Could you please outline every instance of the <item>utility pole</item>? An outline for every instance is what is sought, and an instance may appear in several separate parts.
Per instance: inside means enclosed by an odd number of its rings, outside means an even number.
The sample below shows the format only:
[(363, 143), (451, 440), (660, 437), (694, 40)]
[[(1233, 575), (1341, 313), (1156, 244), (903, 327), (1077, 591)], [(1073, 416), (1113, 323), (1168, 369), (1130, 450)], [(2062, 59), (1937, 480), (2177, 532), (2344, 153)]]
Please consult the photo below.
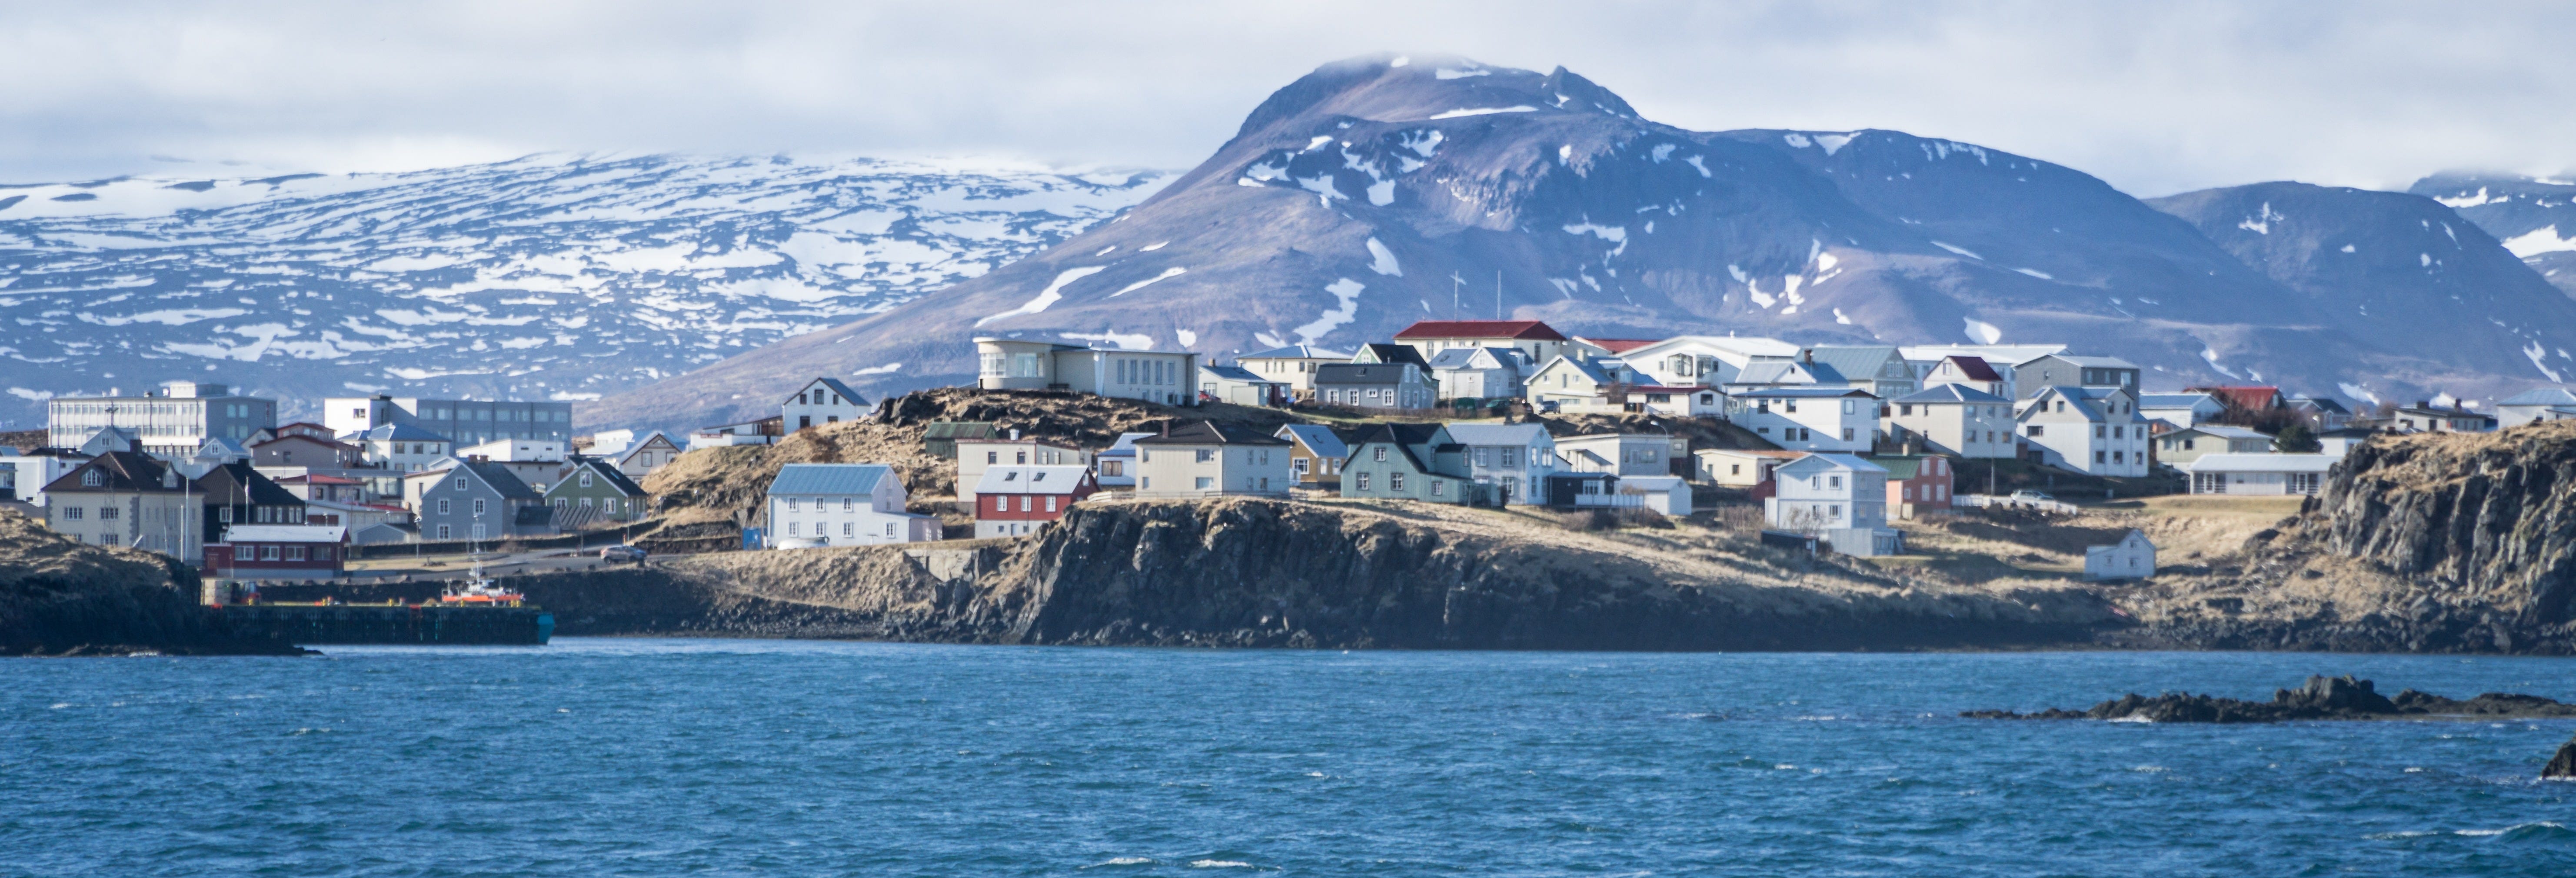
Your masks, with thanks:
[(1496, 321), (1504, 319), (1502, 296), (1502, 271), (1496, 270)]

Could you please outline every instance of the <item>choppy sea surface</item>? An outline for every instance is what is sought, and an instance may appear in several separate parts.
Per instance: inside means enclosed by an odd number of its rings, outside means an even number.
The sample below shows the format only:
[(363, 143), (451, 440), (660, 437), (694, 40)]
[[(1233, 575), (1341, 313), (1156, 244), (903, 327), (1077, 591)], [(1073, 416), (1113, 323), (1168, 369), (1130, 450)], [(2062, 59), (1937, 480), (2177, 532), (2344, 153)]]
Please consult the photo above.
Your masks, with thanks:
[(2576, 701), (2576, 661), (2545, 659), (2197, 653), (1783, 654), (1372, 653), (964, 647), (777, 641), (567, 639), (536, 649), (331, 648), (322, 658), (0, 660), (0, 875), (1198, 875), (1261, 871), (1316, 875), (2576, 875), (2576, 785), (2534, 779), (2576, 722), (2391, 722), (2218, 726), (1963, 720), (1964, 708), (2081, 706), (2128, 691), (2188, 690), (2261, 698), (2312, 673), (2349, 673), (2448, 695), (2514, 690)]

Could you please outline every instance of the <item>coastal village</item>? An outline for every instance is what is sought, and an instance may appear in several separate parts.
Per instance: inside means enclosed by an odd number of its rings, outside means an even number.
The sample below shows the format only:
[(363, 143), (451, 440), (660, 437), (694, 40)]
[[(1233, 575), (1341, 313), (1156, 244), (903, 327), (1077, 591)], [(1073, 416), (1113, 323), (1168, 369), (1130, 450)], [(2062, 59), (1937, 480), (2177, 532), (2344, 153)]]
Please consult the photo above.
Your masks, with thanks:
[[(2576, 393), (2545, 386), (2489, 405), (2446, 399), (2360, 409), (2271, 386), (2147, 387), (2139, 366), (2065, 345), (1804, 346), (1776, 339), (1703, 336), (1644, 339), (1570, 337), (1537, 320), (1425, 321), (1349, 352), (1299, 344), (1214, 362), (1198, 351), (1130, 349), (1009, 337), (976, 337), (980, 392), (1039, 398), (1132, 401), (1165, 414), (1152, 425), (1093, 445), (970, 419), (928, 423), (919, 450), (946, 466), (946, 495), (921, 495), (893, 460), (784, 462), (756, 488), (758, 503), (722, 539), (659, 539), (663, 551), (772, 550), (1035, 537), (1085, 503), (1247, 496), (1291, 501), (1405, 503), (1563, 514), (1612, 528), (1719, 514), (1760, 530), (1762, 542), (1798, 551), (1885, 558), (1910, 551), (1898, 522), (2000, 507), (2061, 514), (2104, 499), (2177, 494), (2280, 498), (2314, 494), (2337, 460), (2376, 433), (2485, 432), (2535, 421), (2576, 418)], [(572, 403), (375, 397), (324, 398), (315, 420), (279, 423), (280, 401), (239, 395), (223, 384), (177, 381), (140, 395), (52, 398), (42, 442), (0, 449), (0, 500), (73, 540), (157, 551), (202, 569), (209, 603), (244, 599), (261, 585), (456, 575), (453, 557), (640, 559), (671, 504), (645, 486), (684, 456), (775, 444), (800, 432), (880, 418), (885, 406), (824, 375), (779, 400), (776, 415), (686, 433), (618, 429), (574, 435)], [(2153, 576), (2158, 547), (2134, 531), (2083, 549), (2082, 577), (2103, 581)], [(1263, 424), (1215, 412), (1275, 411)]]

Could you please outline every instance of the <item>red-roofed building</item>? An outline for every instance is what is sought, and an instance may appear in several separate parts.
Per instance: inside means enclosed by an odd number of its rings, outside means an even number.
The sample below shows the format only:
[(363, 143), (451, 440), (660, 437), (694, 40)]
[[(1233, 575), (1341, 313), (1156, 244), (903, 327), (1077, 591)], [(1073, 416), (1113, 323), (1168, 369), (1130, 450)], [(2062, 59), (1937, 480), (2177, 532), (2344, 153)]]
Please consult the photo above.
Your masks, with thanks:
[(1620, 339), (1576, 337), (1574, 341), (1597, 349), (1605, 355), (1617, 356), (1639, 348), (1660, 343), (1662, 339)]
[(1928, 389), (1938, 385), (1959, 384), (2008, 399), (2014, 398), (2012, 383), (1983, 358), (1969, 355), (1950, 355), (1937, 360), (1921, 378), (1921, 387)]
[(2202, 392), (2209, 393), (2231, 409), (2241, 409), (2247, 412), (2260, 413), (2287, 406), (2287, 400), (2276, 386), (2202, 386), (2186, 388), (2185, 392)]
[(1470, 321), (1420, 321), (1395, 334), (1395, 342), (1413, 346), (1421, 352), (1426, 362), (1440, 351), (1453, 348), (1508, 348), (1521, 351), (1532, 364), (1543, 364), (1566, 353), (1571, 340), (1541, 321)]

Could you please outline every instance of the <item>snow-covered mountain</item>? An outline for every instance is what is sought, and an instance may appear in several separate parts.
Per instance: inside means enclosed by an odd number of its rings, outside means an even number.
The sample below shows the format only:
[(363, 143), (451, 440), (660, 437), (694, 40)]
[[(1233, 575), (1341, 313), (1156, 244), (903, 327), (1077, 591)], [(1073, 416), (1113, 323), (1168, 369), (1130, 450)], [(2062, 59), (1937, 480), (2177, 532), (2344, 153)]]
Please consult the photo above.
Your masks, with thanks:
[(288, 418), (325, 395), (357, 392), (587, 400), (672, 376), (777, 340), (878, 312), (1040, 251), (1137, 203), (1170, 180), (1164, 172), (1059, 173), (1024, 167), (851, 159), (539, 156), (510, 162), (397, 174), (299, 175), (261, 179), (144, 179), (0, 187), (0, 394), (0, 426), (40, 425), (48, 395), (142, 389), (171, 378), (218, 381), (283, 400)]
[(2443, 172), (2417, 181), (2408, 192), (2433, 198), (2501, 240), (2502, 245), (2566, 294), (2576, 298), (2576, 179), (2550, 178), (2465, 172)]
[[(1328, 64), (1274, 92), (1207, 160), (1122, 217), (1029, 258), (902, 307), (746, 354), (588, 407), (596, 423), (626, 425), (697, 412), (705, 423), (753, 414), (746, 402), (784, 394), (814, 375), (843, 375), (879, 392), (973, 380), (975, 335), (1005, 335), (1135, 347), (1188, 347), (1217, 358), (1300, 341), (1345, 349), (1425, 318), (1536, 318), (1568, 331), (1610, 337), (1745, 333), (1812, 343), (2064, 342), (2138, 363), (2156, 389), (2219, 381), (2264, 381), (2311, 393), (2357, 392), (2387, 399), (2512, 393), (2576, 369), (2576, 308), (2538, 283), (2478, 285), (2521, 268), (2490, 239), (2453, 217), (2453, 236), (2433, 222), (2447, 207), (2405, 195), (2327, 230), (2309, 210), (2274, 245), (2327, 243), (2335, 265), (2406, 276), (2373, 279), (2368, 306), (2297, 286), (2325, 275), (2285, 266), (2238, 224), (2267, 222), (2262, 200), (2211, 199), (2187, 222), (2071, 168), (1975, 144), (1891, 131), (1692, 131), (1650, 121), (1610, 90), (1562, 68), (1544, 74), (1450, 57), (1380, 55)], [(2334, 248), (2357, 241), (2368, 253), (2354, 260)], [(893, 360), (901, 370), (859, 374)]]

